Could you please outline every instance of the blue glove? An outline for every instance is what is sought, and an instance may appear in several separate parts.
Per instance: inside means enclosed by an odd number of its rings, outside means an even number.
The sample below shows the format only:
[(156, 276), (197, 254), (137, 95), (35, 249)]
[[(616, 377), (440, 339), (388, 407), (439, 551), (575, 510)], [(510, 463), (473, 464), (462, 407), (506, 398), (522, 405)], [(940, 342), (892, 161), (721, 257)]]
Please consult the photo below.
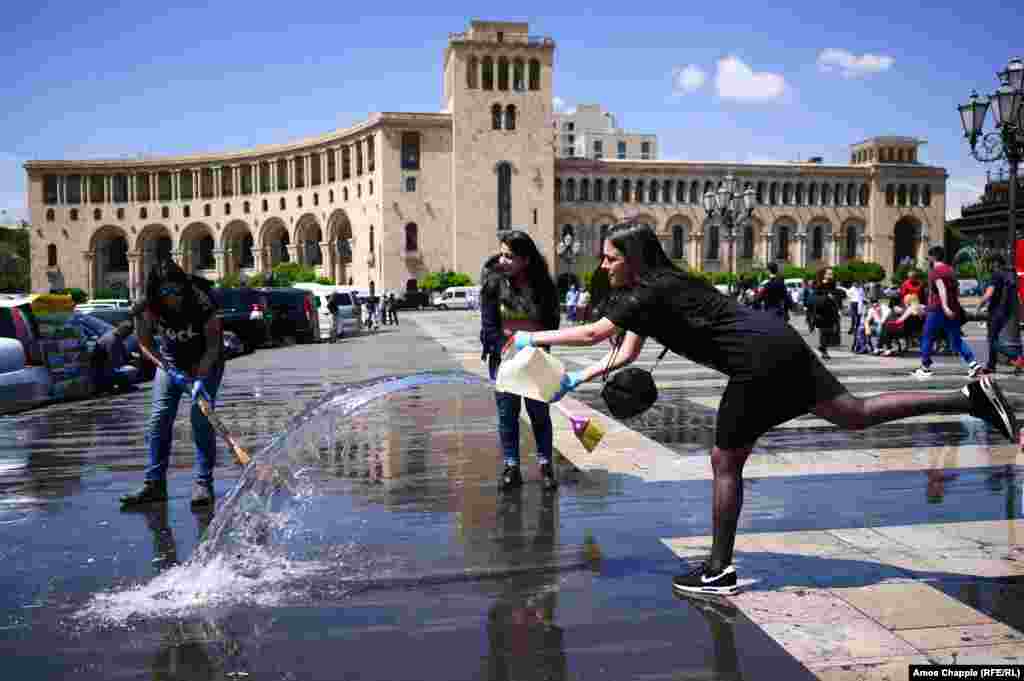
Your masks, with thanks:
[(517, 331), (513, 337), (513, 346), (516, 351), (521, 350), (527, 347), (533, 346), (533, 337), (532, 333), (521, 331)]
[(212, 406), (213, 402), (205, 387), (204, 379), (200, 378), (197, 378), (192, 385), (192, 389), (191, 396), (194, 403), (200, 395)]
[(583, 382), (582, 372), (578, 371), (574, 371), (566, 373), (562, 376), (559, 389), (552, 398), (550, 402), (558, 402), (567, 394), (572, 391)]
[(187, 390), (189, 387), (189, 378), (181, 370), (174, 368), (166, 368), (165, 370), (173, 385), (181, 390)]

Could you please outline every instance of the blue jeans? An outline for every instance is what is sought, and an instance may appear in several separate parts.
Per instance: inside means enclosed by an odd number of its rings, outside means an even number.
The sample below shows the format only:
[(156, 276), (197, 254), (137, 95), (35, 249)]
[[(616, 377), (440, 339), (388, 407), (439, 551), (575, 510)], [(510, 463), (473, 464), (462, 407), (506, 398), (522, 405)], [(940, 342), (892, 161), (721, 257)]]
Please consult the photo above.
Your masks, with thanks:
[(931, 357), (931, 347), (934, 336), (941, 331), (945, 333), (952, 350), (960, 355), (963, 360), (969, 365), (975, 362), (975, 357), (969, 345), (962, 338), (960, 322), (957, 318), (949, 319), (940, 308), (940, 310), (928, 310), (921, 339), (920, 353), (922, 366), (927, 368), (932, 364)]
[(1021, 347), (1005, 343), (999, 336), (1009, 320), (1005, 317), (1001, 316), (990, 317), (987, 330), (988, 334), (989, 352), (987, 364), (987, 368), (994, 370), (996, 367), (998, 354), (1001, 353), (1007, 355), (1011, 361), (1017, 359), (1021, 356)]
[[(534, 400), (510, 393), (496, 391), (495, 396), (497, 407), (499, 440), (505, 465), (510, 466), (520, 466), (519, 439), (519, 419), (521, 404), (525, 400), (527, 413), (530, 419), (536, 441), (538, 464), (551, 464), (553, 448), (553, 430), (549, 407), (547, 403)], [(497, 362), (490, 362), (490, 373), (492, 380), (497, 376)]]
[[(184, 391), (174, 385), (165, 371), (158, 368), (153, 381), (151, 411), (146, 429), (146, 442), (149, 454), (149, 464), (145, 470), (145, 480), (165, 480), (169, 462), (174, 420), (177, 414), (179, 401)], [(192, 404), (190, 415), (193, 437), (196, 449), (195, 477), (197, 481), (212, 482), (216, 459), (216, 434), (197, 404)], [(215, 400), (223, 375), (224, 363), (218, 361), (210, 371), (204, 383), (211, 400)]]

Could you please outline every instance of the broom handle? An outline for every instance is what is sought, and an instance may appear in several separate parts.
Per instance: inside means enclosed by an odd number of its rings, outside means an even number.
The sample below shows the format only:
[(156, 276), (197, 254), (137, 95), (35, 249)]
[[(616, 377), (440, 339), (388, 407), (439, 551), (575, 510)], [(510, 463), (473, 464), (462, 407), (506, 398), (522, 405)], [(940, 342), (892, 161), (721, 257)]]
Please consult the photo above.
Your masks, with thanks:
[(212, 407), (203, 395), (198, 395), (196, 399), (200, 409), (213, 427), (221, 436), (230, 447), (237, 463), (242, 466), (248, 465), (251, 461), (251, 457), (245, 448), (241, 447), (222, 421), (214, 412)]

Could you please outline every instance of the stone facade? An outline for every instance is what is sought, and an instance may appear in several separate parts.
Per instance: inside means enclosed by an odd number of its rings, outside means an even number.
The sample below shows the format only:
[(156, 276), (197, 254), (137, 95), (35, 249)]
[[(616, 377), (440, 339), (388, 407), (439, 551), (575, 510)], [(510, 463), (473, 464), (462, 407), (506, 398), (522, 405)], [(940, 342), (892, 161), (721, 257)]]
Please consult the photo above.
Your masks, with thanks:
[[(552, 111), (554, 40), (529, 35), (527, 23), (474, 21), (467, 32), (450, 35), (445, 54), (441, 113), (377, 113), (358, 125), (314, 138), (237, 152), (148, 159), (33, 161), (25, 163), (32, 230), (32, 290), (78, 286), (91, 292), (119, 286), (131, 298), (141, 294), (147, 272), (160, 257), (171, 256), (188, 270), (212, 278), (266, 271), (283, 260), (313, 265), (324, 276), (367, 289), (404, 291), (428, 271), (450, 269), (477, 277), (482, 261), (496, 250), (499, 229), (516, 228), (530, 233), (563, 281), (597, 265), (602, 228), (631, 217), (654, 226), (671, 256), (705, 270), (744, 270), (774, 258), (803, 265), (838, 263), (853, 255), (892, 267), (894, 260), (909, 257), (922, 261), (928, 244), (942, 242), (946, 171), (917, 163), (918, 139), (878, 137), (852, 146), (851, 163), (732, 164), (604, 159), (600, 161), (557, 159), (558, 133)], [(705, 220), (699, 197), (729, 173), (761, 190), (751, 230), (730, 235)], [(599, 201), (592, 192), (599, 180), (603, 191)]]

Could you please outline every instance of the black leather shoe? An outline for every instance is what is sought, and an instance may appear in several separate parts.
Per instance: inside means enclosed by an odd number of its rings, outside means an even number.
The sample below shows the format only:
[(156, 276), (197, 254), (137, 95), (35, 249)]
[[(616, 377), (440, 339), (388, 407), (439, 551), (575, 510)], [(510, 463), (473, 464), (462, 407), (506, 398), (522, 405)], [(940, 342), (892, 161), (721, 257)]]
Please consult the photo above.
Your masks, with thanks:
[(193, 508), (213, 505), (214, 501), (214, 490), (212, 482), (201, 482), (197, 480), (193, 482), (191, 501), (190, 503)]
[(541, 464), (542, 483), (543, 489), (547, 491), (552, 491), (558, 488), (558, 483), (553, 466), (553, 464)]
[(506, 465), (502, 474), (499, 485), (501, 490), (507, 490), (522, 487), (523, 481), (520, 470), (518, 466), (510, 466)]
[(151, 481), (147, 480), (140, 489), (132, 493), (127, 494), (120, 496), (120, 502), (123, 507), (127, 507), (166, 501), (168, 498), (166, 480)]

